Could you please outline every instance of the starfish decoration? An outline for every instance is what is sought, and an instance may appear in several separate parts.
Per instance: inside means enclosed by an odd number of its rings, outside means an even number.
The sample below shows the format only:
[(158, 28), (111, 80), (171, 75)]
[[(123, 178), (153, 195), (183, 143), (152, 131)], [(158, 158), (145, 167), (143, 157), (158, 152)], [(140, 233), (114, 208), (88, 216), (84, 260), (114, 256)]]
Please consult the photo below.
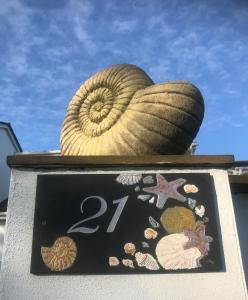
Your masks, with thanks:
[(160, 209), (162, 209), (164, 206), (168, 198), (176, 199), (177, 200), (181, 202), (184, 202), (188, 199), (182, 195), (176, 190), (186, 182), (186, 180), (181, 178), (173, 181), (169, 182), (160, 174), (156, 174), (157, 185), (155, 186), (143, 188), (143, 191), (157, 195), (157, 200), (156, 207)]
[(209, 250), (209, 243), (213, 241), (213, 238), (205, 235), (205, 226), (204, 224), (200, 224), (195, 231), (193, 231), (185, 230), (184, 233), (189, 239), (189, 240), (184, 247), (184, 249), (188, 249), (193, 247), (197, 247), (203, 256), (207, 255), (207, 254)]

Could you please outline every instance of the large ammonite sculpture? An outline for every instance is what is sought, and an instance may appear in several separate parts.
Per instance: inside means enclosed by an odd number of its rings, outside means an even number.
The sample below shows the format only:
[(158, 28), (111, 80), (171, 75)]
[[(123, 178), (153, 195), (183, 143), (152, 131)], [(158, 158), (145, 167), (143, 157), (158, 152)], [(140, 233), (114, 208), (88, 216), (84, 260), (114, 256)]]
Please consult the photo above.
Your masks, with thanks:
[(88, 79), (79, 89), (70, 102), (64, 122), (61, 135), (61, 155), (114, 155), (181, 154), (185, 153), (195, 137), (201, 124), (204, 113), (204, 103), (200, 91), (193, 85), (187, 82), (174, 82), (155, 84), (145, 72), (136, 66), (125, 64), (119, 64), (107, 68)]

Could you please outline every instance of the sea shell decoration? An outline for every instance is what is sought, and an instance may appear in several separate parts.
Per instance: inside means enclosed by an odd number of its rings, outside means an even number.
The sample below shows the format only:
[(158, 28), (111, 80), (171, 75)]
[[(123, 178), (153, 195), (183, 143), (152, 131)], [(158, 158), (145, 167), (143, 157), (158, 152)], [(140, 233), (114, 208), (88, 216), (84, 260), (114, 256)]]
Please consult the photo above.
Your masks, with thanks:
[(148, 202), (150, 203), (148, 204), (154, 204), (155, 200), (155, 197), (154, 196), (150, 198)]
[(199, 205), (195, 207), (195, 213), (202, 218), (204, 216), (205, 212), (205, 207), (203, 205)]
[(142, 176), (143, 175), (137, 174), (120, 174), (116, 179), (117, 182), (122, 184), (125, 185), (133, 185), (137, 183), (141, 180)]
[(164, 237), (160, 239), (157, 245), (155, 250), (158, 262), (163, 268), (167, 270), (188, 269), (193, 269), (197, 268), (201, 266), (200, 261), (202, 257), (202, 253), (200, 251), (197, 247), (192, 247), (185, 250), (185, 246), (189, 241), (189, 237), (182, 233), (174, 233), (176, 234), (171, 234)]
[(139, 267), (144, 267), (149, 270), (159, 270), (159, 266), (155, 258), (151, 255), (147, 253), (137, 252), (135, 255), (136, 261)]
[(194, 199), (188, 198), (188, 205), (191, 209), (195, 209), (194, 208), (196, 205), (197, 201)]
[(158, 234), (156, 230), (155, 232), (155, 230), (151, 228), (146, 228), (148, 229), (145, 229), (144, 233), (144, 237), (147, 239), (155, 239), (157, 236)]
[(118, 266), (120, 263), (119, 259), (116, 257), (112, 257), (114, 256), (110, 257), (109, 258), (109, 266), (112, 267)]
[(196, 227), (195, 219), (192, 211), (191, 210), (184, 207), (179, 207), (175, 206), (175, 207), (165, 209), (165, 210), (161, 216), (160, 221), (165, 230), (169, 233), (178, 233), (183, 231), (184, 230), (194, 230)]
[(146, 184), (154, 184), (154, 180), (152, 176), (145, 176), (143, 179), (143, 183)]
[(142, 243), (142, 247), (145, 248), (149, 248), (150, 247), (148, 243), (144, 241)]
[(186, 184), (185, 186), (184, 184), (184, 188), (183, 186), (185, 192), (188, 193), (197, 193), (199, 191), (198, 187), (192, 184)]
[(124, 246), (124, 250), (126, 254), (129, 254), (134, 255), (134, 254), (136, 250), (136, 248), (134, 244), (132, 243), (126, 243)]
[(64, 236), (56, 239), (52, 247), (41, 247), (41, 254), (43, 261), (48, 268), (53, 271), (62, 271), (67, 269), (71, 267), (73, 264), (76, 258), (77, 254), (77, 248), (75, 243), (71, 238)]
[(153, 228), (159, 228), (160, 226), (160, 224), (151, 216), (149, 216), (149, 222)]
[(203, 220), (204, 223), (208, 223), (209, 222), (209, 218), (208, 217), (204, 217)]
[(138, 198), (139, 200), (146, 201), (151, 198), (151, 195), (144, 194), (146, 195), (141, 194), (142, 195), (138, 195), (137, 199)]
[(79, 89), (70, 101), (64, 121), (60, 138), (62, 155), (124, 155), (167, 154), (182, 154), (186, 152), (197, 134), (204, 115), (204, 103), (200, 91), (192, 84), (180, 81), (167, 83), (155, 84), (145, 72), (137, 66), (126, 64), (119, 64), (107, 68), (99, 72), (87, 80)]
[(132, 260), (128, 259), (122, 259), (122, 264), (126, 267), (133, 268), (131, 269), (135, 268)]

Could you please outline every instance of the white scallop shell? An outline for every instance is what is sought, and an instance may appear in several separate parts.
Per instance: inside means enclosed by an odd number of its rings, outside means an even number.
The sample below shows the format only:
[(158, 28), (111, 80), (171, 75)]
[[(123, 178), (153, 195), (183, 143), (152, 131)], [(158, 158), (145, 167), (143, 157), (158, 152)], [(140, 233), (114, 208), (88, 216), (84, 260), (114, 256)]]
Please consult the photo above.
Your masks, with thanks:
[(171, 234), (164, 237), (159, 241), (155, 249), (158, 261), (163, 268), (167, 270), (187, 269), (191, 269), (198, 268), (202, 265), (199, 262), (202, 257), (201, 253), (197, 247), (187, 248), (189, 249), (184, 249), (184, 247), (190, 239), (183, 233), (177, 233), (175, 234)]
[(125, 185), (133, 185), (137, 183), (141, 180), (142, 176), (141, 174), (120, 174), (116, 179), (117, 182), (122, 184)]
[(158, 270), (159, 268), (159, 266), (155, 258), (151, 255), (147, 253), (137, 252), (135, 255), (136, 261), (138, 265), (138, 266), (143, 267), (150, 270)]
[(195, 213), (202, 218), (204, 216), (205, 212), (205, 207), (202, 205), (198, 205), (200, 206), (196, 206), (195, 209)]

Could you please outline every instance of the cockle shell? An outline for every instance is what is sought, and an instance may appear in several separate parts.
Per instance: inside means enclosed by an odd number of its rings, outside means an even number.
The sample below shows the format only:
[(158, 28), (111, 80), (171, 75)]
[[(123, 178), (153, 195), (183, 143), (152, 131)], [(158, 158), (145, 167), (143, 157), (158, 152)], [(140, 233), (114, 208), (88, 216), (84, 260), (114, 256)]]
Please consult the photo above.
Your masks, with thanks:
[(184, 188), (183, 186), (185, 192), (188, 193), (197, 193), (199, 191), (198, 187), (192, 184), (186, 184), (185, 186), (184, 184)]
[(194, 247), (187, 249), (184, 248), (187, 243), (189, 242), (189, 238), (183, 233), (177, 233), (175, 234), (171, 234), (162, 238), (158, 243), (155, 250), (159, 264), (165, 269), (169, 270), (186, 269), (192, 269), (200, 267), (200, 260), (202, 257), (200, 250), (196, 247)]
[(136, 250), (136, 248), (134, 244), (132, 243), (126, 243), (124, 246), (124, 250), (126, 254), (129, 254), (134, 255), (134, 254)]
[(110, 257), (109, 258), (109, 266), (114, 267), (119, 265), (120, 263), (118, 258), (116, 257), (112, 257), (114, 256)]
[(131, 268), (135, 268), (132, 260), (128, 259), (122, 259), (122, 264), (127, 267)]
[(69, 104), (61, 133), (61, 155), (133, 155), (156, 154), (182, 154), (187, 151), (198, 131), (204, 115), (204, 105), (201, 93), (195, 86), (187, 82), (175, 82), (155, 84), (145, 72), (137, 66), (126, 64), (114, 65), (99, 72), (87, 80), (79, 89)]
[(196, 227), (195, 219), (193, 214), (191, 210), (184, 207), (179, 207), (175, 207), (166, 209), (161, 216), (160, 220), (162, 225), (167, 232), (170, 233), (178, 233), (183, 231), (184, 230), (194, 230)]
[(146, 228), (148, 229), (145, 229), (144, 233), (144, 237), (147, 239), (155, 239), (157, 236), (158, 234), (156, 230), (155, 232), (155, 230), (151, 228)]
[(53, 271), (62, 271), (71, 267), (73, 264), (76, 258), (77, 252), (76, 244), (75, 243), (71, 238), (65, 236), (56, 239), (52, 247), (41, 247), (41, 254), (43, 261), (48, 268)]
[(135, 255), (136, 261), (138, 265), (138, 266), (143, 267), (150, 270), (158, 270), (159, 268), (159, 266), (155, 258), (151, 255), (147, 253), (137, 252)]
[(141, 180), (142, 176), (143, 175), (137, 174), (120, 174), (116, 179), (116, 181), (124, 185), (133, 185), (137, 183)]

